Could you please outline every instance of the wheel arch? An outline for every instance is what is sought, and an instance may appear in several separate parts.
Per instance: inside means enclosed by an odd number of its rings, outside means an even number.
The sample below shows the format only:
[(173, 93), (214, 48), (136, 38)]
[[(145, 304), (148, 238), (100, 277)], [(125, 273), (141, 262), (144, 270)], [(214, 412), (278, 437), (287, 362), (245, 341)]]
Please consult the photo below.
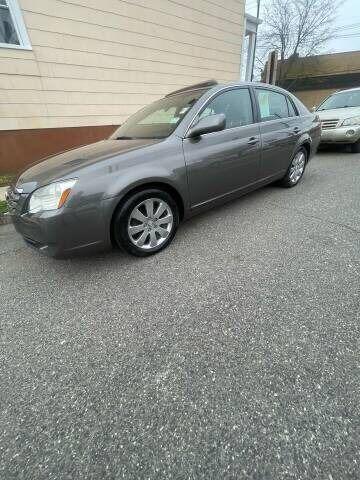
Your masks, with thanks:
[(311, 145), (310, 140), (307, 139), (300, 144), (299, 148), (304, 148), (306, 150), (307, 156), (306, 162), (308, 163), (310, 159), (311, 151)]
[(185, 212), (185, 206), (184, 201), (181, 195), (176, 188), (168, 183), (161, 181), (149, 181), (132, 187), (123, 195), (119, 198), (117, 203), (113, 211), (110, 224), (110, 230), (111, 240), (113, 243), (113, 236), (114, 220), (116, 215), (118, 211), (121, 207), (131, 196), (144, 190), (155, 188), (164, 191), (172, 196), (178, 207), (179, 211), (179, 217), (180, 221), (184, 218)]

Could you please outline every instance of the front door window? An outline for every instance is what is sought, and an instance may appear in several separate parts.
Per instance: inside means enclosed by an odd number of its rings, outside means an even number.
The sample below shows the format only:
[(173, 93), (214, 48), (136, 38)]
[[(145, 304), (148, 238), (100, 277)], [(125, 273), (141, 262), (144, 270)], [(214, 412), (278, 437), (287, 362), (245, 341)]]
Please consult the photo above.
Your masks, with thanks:
[(226, 118), (226, 129), (244, 126), (254, 123), (252, 105), (250, 94), (248, 88), (244, 88), (240, 89), (233, 89), (225, 92), (219, 95), (212, 100), (199, 115), (199, 119), (216, 114), (224, 114)]

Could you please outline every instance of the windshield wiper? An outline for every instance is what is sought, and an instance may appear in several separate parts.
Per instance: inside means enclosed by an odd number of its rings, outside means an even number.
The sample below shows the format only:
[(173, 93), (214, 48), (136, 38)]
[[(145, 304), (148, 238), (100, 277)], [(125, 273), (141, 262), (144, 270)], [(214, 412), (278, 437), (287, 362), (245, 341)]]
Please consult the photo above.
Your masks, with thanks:
[(135, 139), (135, 137), (125, 136), (120, 136), (115, 138), (117, 139), (115, 140), (130, 140)]

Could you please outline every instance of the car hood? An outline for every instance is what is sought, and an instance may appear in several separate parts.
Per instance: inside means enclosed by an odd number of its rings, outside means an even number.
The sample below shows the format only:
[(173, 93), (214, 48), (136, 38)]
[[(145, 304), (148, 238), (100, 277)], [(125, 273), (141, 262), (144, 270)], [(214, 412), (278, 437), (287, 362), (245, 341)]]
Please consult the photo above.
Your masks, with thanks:
[(333, 120), (337, 119), (340, 120), (344, 120), (351, 117), (360, 116), (360, 107), (349, 107), (347, 108), (332, 109), (328, 110), (320, 111), (315, 112), (319, 115), (321, 121), (328, 120)]
[(150, 139), (124, 140), (117, 140), (109, 139), (64, 152), (48, 158), (36, 164), (29, 168), (20, 175), (16, 184), (16, 188), (24, 193), (31, 193), (35, 188), (63, 178), (70, 178), (72, 174), (76, 175), (77, 170), (90, 165), (104, 159), (148, 146), (157, 143), (162, 140)]

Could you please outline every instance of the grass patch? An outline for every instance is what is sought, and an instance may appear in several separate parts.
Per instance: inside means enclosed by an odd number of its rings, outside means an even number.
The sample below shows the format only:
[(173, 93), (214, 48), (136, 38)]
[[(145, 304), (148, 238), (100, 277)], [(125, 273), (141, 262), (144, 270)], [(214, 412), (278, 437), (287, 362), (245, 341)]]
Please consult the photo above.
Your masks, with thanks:
[(13, 174), (1, 174), (0, 177), (0, 187), (6, 186), (10, 185), (13, 180), (14, 180), (16, 176)]
[(3, 214), (7, 212), (8, 210), (7, 202), (5, 201), (0, 201), (0, 214)]

